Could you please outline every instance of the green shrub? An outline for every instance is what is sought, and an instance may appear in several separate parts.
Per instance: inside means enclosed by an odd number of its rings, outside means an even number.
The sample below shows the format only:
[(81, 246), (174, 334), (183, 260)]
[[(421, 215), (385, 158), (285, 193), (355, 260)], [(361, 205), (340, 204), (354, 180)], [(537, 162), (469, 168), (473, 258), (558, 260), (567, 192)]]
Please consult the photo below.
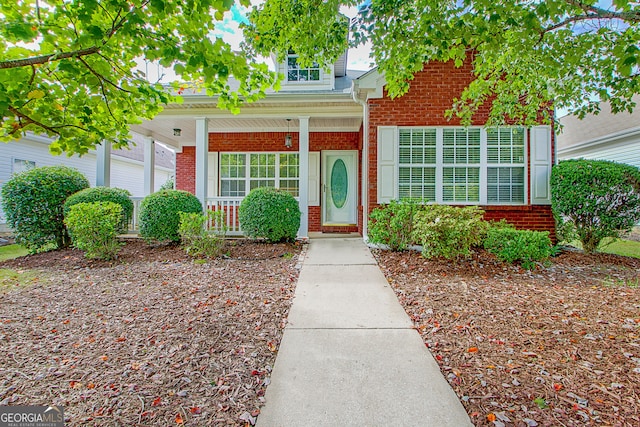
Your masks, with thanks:
[(549, 232), (544, 232), (528, 230), (518, 230), (511, 228), (492, 227), (488, 230), (484, 245), (485, 249), (494, 254), (503, 262), (513, 263), (517, 262), (527, 269), (531, 269), (535, 268), (536, 262), (543, 261), (553, 254), (553, 250), (552, 243), (549, 237)]
[(67, 247), (71, 242), (64, 223), (63, 205), (68, 196), (88, 187), (89, 183), (83, 174), (76, 170), (65, 166), (46, 166), (32, 169), (12, 176), (2, 187), (2, 206), (6, 216), (8, 225), (13, 229), (18, 243), (24, 246), (32, 253), (44, 250)]
[(107, 187), (94, 187), (82, 190), (68, 197), (64, 205), (64, 212), (65, 217), (72, 206), (79, 203), (105, 202), (109, 201), (117, 204), (122, 207), (121, 220), (116, 231), (121, 234), (126, 233), (133, 214), (133, 203), (130, 198), (131, 194), (128, 190), (124, 189)]
[[(190, 213), (180, 212), (180, 218), (179, 233), (182, 245), (186, 253), (195, 257), (201, 257), (214, 258), (218, 256), (224, 244), (224, 237), (227, 228), (223, 221), (224, 211), (207, 211), (207, 215), (196, 213)], [(207, 222), (211, 223), (215, 233), (207, 233), (206, 228)]]
[(422, 246), (422, 255), (427, 258), (440, 257), (452, 259), (462, 256), (469, 256), (471, 247), (480, 245), (486, 233), (488, 223), (482, 219), (484, 211), (477, 207), (473, 206), (461, 208), (444, 205), (426, 205), (414, 215), (413, 239)]
[(268, 187), (263, 187), (252, 190), (243, 200), (239, 208), (239, 222), (244, 234), (252, 238), (264, 238), (270, 242), (291, 241), (295, 240), (300, 224), (301, 214), (298, 203), (292, 195), (285, 191)]
[(69, 230), (74, 246), (79, 249), (85, 251), (86, 258), (96, 258), (106, 260), (110, 260), (115, 258), (121, 246), (117, 240), (117, 232), (122, 220), (122, 205), (109, 201), (90, 202), (90, 203), (83, 202), (71, 205), (65, 217), (65, 222)]
[(140, 233), (141, 237), (149, 243), (154, 241), (163, 242), (180, 242), (180, 236), (178, 231), (180, 220), (179, 212), (196, 213), (202, 213), (202, 206), (197, 197), (190, 193), (180, 190), (162, 190), (145, 197), (141, 202), (139, 215)]
[(595, 252), (603, 238), (617, 238), (623, 233), (629, 231), (640, 219), (640, 170), (636, 167), (607, 161), (589, 160), (566, 160), (553, 167), (551, 179), (552, 208), (556, 219), (558, 235), (562, 240), (571, 241), (576, 236), (581, 242), (586, 253)]
[(387, 205), (383, 205), (374, 209), (369, 216), (368, 229), (368, 238), (371, 243), (387, 245), (392, 251), (401, 251), (413, 244), (412, 236), (414, 216), (419, 207), (415, 202), (402, 200), (404, 201), (392, 201)]

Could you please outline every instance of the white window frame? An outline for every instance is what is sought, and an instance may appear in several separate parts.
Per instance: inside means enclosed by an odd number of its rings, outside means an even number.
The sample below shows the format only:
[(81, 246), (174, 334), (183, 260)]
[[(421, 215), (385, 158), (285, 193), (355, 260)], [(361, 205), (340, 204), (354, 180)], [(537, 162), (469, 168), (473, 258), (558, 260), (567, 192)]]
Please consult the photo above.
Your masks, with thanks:
[[(480, 129), (480, 163), (471, 165), (464, 164), (460, 164), (460, 167), (479, 167), (479, 200), (466, 202), (458, 201), (444, 201), (443, 194), (443, 169), (447, 167), (456, 167), (456, 164), (444, 164), (443, 159), (443, 151), (444, 129), (464, 129), (466, 128), (459, 126), (437, 127), (433, 126), (403, 126), (397, 128), (397, 141), (399, 141), (400, 132), (406, 130), (411, 130), (436, 129), (436, 197), (435, 201), (429, 201), (424, 203), (429, 204), (470, 205), (505, 206), (509, 205), (518, 206), (525, 206), (528, 202), (528, 154), (527, 152), (529, 133), (526, 128), (520, 127), (524, 132), (524, 146), (523, 159), (522, 163), (489, 163), (488, 158), (487, 129), (480, 126), (471, 126), (465, 129), (476, 129)], [(506, 167), (523, 167), (523, 200), (516, 202), (488, 202), (488, 168), (495, 168)], [(399, 174), (400, 166), (400, 144), (396, 143), (396, 159), (399, 160), (395, 162), (396, 190), (399, 194), (400, 184), (400, 178)], [(507, 125), (500, 128), (512, 128)]]
[[(251, 189), (251, 182), (269, 180), (274, 180), (274, 188), (281, 188), (281, 181), (292, 181), (296, 178), (285, 176), (280, 177), (280, 156), (284, 154), (287, 155), (298, 155), (298, 175), (297, 179), (298, 183), (298, 194), (295, 194), (294, 197), (299, 197), (300, 185), (300, 176), (299, 153), (295, 152), (271, 152), (219, 152), (219, 168), (218, 172), (219, 180), (219, 197), (237, 197), (242, 198), (246, 196)], [(267, 178), (255, 178), (251, 177), (251, 155), (275, 155), (275, 176)], [(245, 158), (245, 174), (244, 178), (223, 178), (221, 173), (222, 163), (222, 157), (225, 155), (243, 155)], [(222, 196), (222, 180), (237, 181), (243, 181), (245, 184), (245, 195), (235, 196)]]
[[(29, 160), (17, 158), (13, 157), (11, 162), (12, 174), (23, 172), (32, 169), (36, 167), (36, 162), (32, 160)], [(16, 170), (16, 164), (19, 164), (17, 163), (21, 164), (20, 170)]]
[[(528, 133), (526, 128), (513, 126), (511, 127), (507, 126), (503, 126), (498, 128), (492, 128), (498, 130), (498, 132), (502, 129), (515, 129), (513, 128), (521, 129), (523, 133), (522, 158), (522, 162), (513, 162), (513, 157), (511, 162), (500, 163), (500, 154), (498, 154), (498, 163), (489, 162), (488, 155), (488, 136), (487, 139), (487, 148), (485, 153), (487, 156), (486, 179), (486, 183), (485, 187), (488, 193), (488, 170), (494, 168), (498, 169), (503, 168), (507, 169), (522, 168), (523, 174), (522, 190), (523, 196), (523, 202), (489, 201), (487, 193), (487, 204), (492, 205), (520, 205), (526, 203), (527, 199), (527, 135)], [(485, 135), (488, 135), (486, 129), (485, 130)], [(511, 146), (511, 150), (513, 150), (513, 146)], [(500, 186), (498, 182), (498, 188)]]
[[(316, 63), (314, 67), (300, 68), (299, 67), (295, 69), (297, 71), (298, 79), (294, 80), (289, 79), (289, 73), (291, 70), (289, 67), (289, 59), (293, 58), (297, 61), (299, 55), (294, 53), (289, 53), (286, 58), (285, 67), (285, 71), (286, 79), (287, 83), (296, 84), (301, 84), (318, 83), (322, 82), (323, 76), (323, 71), (321, 66)], [(300, 71), (307, 71), (310, 77), (312, 71), (318, 71), (318, 80), (312, 79), (304, 80), (300, 80)]]

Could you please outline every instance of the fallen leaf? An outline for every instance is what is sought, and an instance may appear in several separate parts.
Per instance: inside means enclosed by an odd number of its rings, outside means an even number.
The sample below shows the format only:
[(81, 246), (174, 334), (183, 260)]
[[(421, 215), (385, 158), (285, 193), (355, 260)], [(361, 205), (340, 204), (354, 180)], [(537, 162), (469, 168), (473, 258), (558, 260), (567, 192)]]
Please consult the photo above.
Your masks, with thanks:
[(544, 409), (548, 408), (548, 405), (545, 399), (541, 397), (539, 397), (533, 400), (540, 409)]
[(184, 421), (180, 413), (178, 413), (177, 415), (176, 413), (175, 420), (176, 424), (182, 425), (183, 423), (184, 425)]
[(161, 397), (156, 397), (151, 404), (151, 406), (160, 406), (161, 404)]
[(476, 347), (470, 347), (468, 350), (469, 353), (473, 353), (478, 352), (478, 348)]
[(553, 388), (557, 391), (559, 391), (563, 389), (563, 385), (558, 383), (554, 383), (553, 386)]

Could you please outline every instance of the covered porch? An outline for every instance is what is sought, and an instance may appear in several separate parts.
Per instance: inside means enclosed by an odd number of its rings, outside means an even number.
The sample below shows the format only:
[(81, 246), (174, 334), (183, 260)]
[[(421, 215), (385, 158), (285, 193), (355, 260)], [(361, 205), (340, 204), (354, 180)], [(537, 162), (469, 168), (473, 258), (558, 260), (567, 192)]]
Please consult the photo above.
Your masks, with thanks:
[[(224, 212), (229, 235), (241, 235), (242, 231), (238, 222), (238, 208), (245, 195), (253, 188), (261, 186), (272, 186), (290, 191), (299, 202), (302, 213), (298, 237), (307, 238), (310, 232), (356, 232), (362, 229), (362, 173), (366, 160), (362, 155), (363, 133), (363, 106), (355, 102), (349, 93), (271, 94), (267, 99), (243, 106), (238, 115), (217, 109), (215, 99), (199, 94), (185, 95), (183, 104), (171, 104), (153, 120), (135, 126), (131, 129), (143, 135), (150, 141), (160, 141), (176, 150), (176, 189), (190, 191), (198, 197), (206, 209)], [(137, 210), (141, 200), (133, 200)]]

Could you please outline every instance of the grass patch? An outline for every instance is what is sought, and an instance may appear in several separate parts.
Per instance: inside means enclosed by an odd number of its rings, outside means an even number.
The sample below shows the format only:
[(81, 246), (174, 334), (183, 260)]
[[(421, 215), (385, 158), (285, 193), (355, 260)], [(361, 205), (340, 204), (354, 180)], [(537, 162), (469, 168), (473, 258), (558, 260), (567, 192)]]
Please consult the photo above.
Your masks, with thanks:
[[(597, 251), (598, 252), (640, 258), (640, 242), (629, 240), (620, 239), (610, 243), (610, 239), (605, 239)], [(573, 241), (566, 244), (582, 249), (582, 244), (578, 241)]]
[(640, 286), (640, 279), (636, 278), (637, 279), (630, 279), (626, 280), (620, 279), (608, 278), (603, 281), (605, 286), (610, 287), (622, 287), (638, 289)]
[(632, 257), (640, 258), (640, 242), (628, 240), (618, 240), (605, 246), (598, 251), (602, 252)]
[(31, 270), (22, 270), (0, 269), (0, 292), (5, 292), (20, 287), (28, 286), (37, 283), (40, 279), (41, 274), (39, 272)]
[(16, 258), (22, 256), (27, 255), (28, 253), (27, 249), (22, 246), (15, 244), (11, 244), (13, 245), (8, 245), (0, 247), (0, 261)]

